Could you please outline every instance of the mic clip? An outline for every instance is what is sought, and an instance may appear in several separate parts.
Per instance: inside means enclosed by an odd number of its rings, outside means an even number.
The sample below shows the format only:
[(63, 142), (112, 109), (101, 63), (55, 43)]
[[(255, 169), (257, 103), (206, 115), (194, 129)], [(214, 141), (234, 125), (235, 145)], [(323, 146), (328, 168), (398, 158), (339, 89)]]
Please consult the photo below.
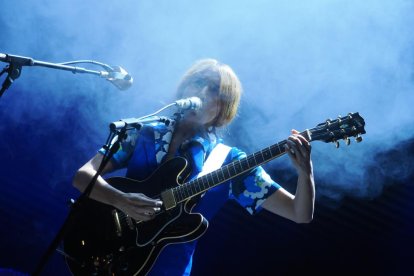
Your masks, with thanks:
[(108, 71), (108, 73), (103, 75), (106, 79), (116, 86), (117, 88), (121, 90), (125, 90), (131, 87), (133, 80), (132, 76), (128, 74), (128, 72), (121, 67), (119, 66), (111, 66), (111, 70)]
[(0, 73), (0, 76), (4, 74), (5, 73), (7, 73), (7, 76), (4, 81), (0, 90), (0, 97), (2, 96), (5, 91), (9, 88), (14, 81), (16, 79), (20, 76), (22, 69), (22, 65), (16, 62), (10, 62), (10, 64), (5, 67)]
[(169, 117), (161, 116), (150, 116), (152, 117), (144, 118), (129, 118), (123, 119), (110, 123), (109, 127), (111, 131), (116, 131), (124, 128), (129, 129), (135, 128), (139, 131), (143, 126), (145, 124), (157, 122), (161, 122), (165, 124), (167, 126), (171, 123), (171, 119)]

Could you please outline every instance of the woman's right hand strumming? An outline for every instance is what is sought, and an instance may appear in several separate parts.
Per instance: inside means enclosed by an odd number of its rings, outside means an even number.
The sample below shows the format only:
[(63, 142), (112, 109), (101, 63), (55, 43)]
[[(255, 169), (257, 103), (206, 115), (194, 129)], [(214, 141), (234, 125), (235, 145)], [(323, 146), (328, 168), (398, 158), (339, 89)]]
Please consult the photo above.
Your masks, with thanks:
[[(156, 213), (159, 212), (163, 202), (157, 199), (153, 199), (141, 193), (125, 193), (115, 188), (109, 184), (100, 176), (99, 176), (96, 181), (95, 185), (90, 195), (91, 198), (100, 202), (114, 206), (129, 216), (136, 220), (143, 221), (147, 221), (154, 218)], [(102, 155), (98, 153), (90, 160), (78, 170), (73, 179), (73, 185), (82, 192), (84, 191), (89, 183), (96, 173), (102, 161)], [(114, 164), (110, 160), (100, 175), (112, 172), (114, 169)]]

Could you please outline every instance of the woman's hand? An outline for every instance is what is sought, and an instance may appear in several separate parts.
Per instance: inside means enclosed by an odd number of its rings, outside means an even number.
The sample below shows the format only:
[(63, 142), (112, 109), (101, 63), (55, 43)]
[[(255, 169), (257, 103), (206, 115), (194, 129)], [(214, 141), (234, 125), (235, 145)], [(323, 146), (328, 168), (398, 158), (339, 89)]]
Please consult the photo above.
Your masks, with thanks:
[(162, 201), (150, 198), (145, 195), (141, 193), (123, 193), (117, 202), (116, 207), (129, 216), (136, 220), (142, 221), (146, 221), (150, 220), (154, 218), (157, 212), (159, 212), (162, 205)]
[(292, 130), (292, 134), (287, 140), (285, 147), (285, 149), (291, 160), (299, 175), (303, 174), (308, 175), (312, 174), (311, 147), (310, 143), (301, 135), (296, 130)]

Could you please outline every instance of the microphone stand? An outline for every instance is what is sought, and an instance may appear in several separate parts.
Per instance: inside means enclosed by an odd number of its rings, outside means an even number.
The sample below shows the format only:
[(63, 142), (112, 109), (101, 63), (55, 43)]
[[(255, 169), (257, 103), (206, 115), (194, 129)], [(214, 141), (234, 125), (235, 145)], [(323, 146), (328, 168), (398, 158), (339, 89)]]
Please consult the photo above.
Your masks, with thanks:
[[(2, 87), (0, 90), (0, 98), (4, 93), (11, 85), (21, 74), (22, 68), (24, 66), (39, 66), (62, 70), (69, 71), (73, 73), (83, 73), (97, 75), (104, 78), (109, 76), (109, 71), (97, 71), (74, 66), (69, 66), (62, 63), (53, 63), (35, 60), (33, 58), (21, 56), (0, 53), (0, 61), (10, 63), (0, 72), (0, 76), (7, 72), (7, 76), (2, 85)], [(105, 64), (93, 61), (80, 61), (72, 63), (91, 63), (103, 66), (105, 68), (110, 71), (113, 71), (112, 67)], [(71, 64), (69, 62), (65, 64)]]

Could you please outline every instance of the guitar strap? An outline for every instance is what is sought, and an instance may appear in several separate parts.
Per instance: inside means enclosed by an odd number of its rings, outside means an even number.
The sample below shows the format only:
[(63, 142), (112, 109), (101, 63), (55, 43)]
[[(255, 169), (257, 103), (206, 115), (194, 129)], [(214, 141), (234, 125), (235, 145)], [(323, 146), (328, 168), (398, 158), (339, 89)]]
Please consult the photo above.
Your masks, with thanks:
[(231, 149), (232, 148), (221, 143), (218, 143), (211, 152), (204, 164), (202, 170), (197, 176), (197, 178), (216, 170), (220, 168), (224, 162), (227, 156)]

